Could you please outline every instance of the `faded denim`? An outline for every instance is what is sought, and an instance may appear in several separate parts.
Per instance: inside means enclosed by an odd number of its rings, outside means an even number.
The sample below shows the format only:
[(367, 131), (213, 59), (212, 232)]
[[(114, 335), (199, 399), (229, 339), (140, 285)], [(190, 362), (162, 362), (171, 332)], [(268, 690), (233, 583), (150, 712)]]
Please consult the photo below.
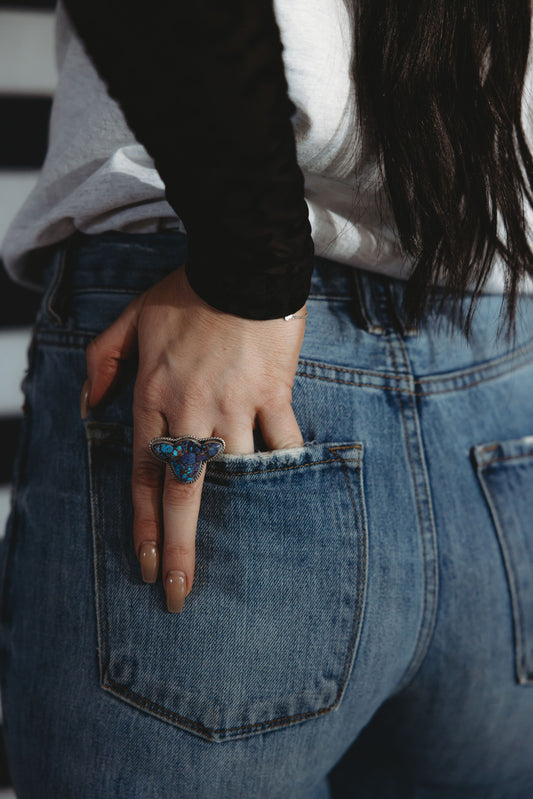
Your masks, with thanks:
[(403, 283), (317, 258), (293, 403), (306, 445), (294, 450), (224, 457), (208, 464), (198, 532), (195, 583), (182, 615), (167, 614), (161, 585), (143, 584), (133, 548), (130, 488), (133, 375), (124, 380), (109, 403), (81, 422), (78, 399), (85, 375), (85, 346), (137, 295), (185, 260), (186, 236), (175, 232), (152, 235), (110, 234), (76, 238), (51, 254), (24, 385), (26, 408), (13, 491), (13, 505), (2, 553), (1, 590), (2, 688), (7, 749), (18, 799), (326, 799), (330, 796), (358, 799), (532, 799), (533, 783), (533, 298), (521, 299), (517, 337), (512, 346), (496, 336), (501, 297), (482, 297), (468, 344), (444, 307), (442, 325), (430, 317), (416, 330), (406, 325), (402, 309)]

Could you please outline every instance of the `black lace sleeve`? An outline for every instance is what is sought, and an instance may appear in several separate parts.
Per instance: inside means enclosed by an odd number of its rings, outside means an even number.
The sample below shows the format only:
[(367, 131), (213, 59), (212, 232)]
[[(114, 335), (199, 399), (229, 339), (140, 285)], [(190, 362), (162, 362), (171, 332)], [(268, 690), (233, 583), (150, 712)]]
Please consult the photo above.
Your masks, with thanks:
[(265, 319), (278, 317), (297, 311), (306, 301), (312, 268), (313, 247), (303, 188), (303, 176), (297, 164), (294, 137), (290, 118), (295, 109), (289, 98), (282, 60), (282, 47), (271, 0), (131, 0), (126, 4), (117, 0), (64, 0), (64, 5), (111, 95), (118, 101), (133, 132), (150, 153), (166, 187), (166, 196), (187, 229), (189, 252), (186, 269), (192, 287), (208, 304), (239, 316)]

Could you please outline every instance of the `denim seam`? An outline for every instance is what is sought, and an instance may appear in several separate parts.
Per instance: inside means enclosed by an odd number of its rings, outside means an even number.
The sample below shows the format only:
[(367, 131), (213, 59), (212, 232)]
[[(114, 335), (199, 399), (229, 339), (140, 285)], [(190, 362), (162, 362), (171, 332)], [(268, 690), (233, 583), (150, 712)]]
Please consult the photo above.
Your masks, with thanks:
[[(441, 383), (450, 380), (459, 380), (470, 375), (480, 375), (479, 380), (472, 380), (464, 385), (447, 388), (434, 388), (433, 390), (415, 391), (404, 386), (386, 386), (372, 383), (352, 381), (324, 375), (314, 375), (304, 371), (297, 371), (295, 376), (364, 388), (373, 388), (412, 394), (417, 397), (440, 395), (466, 389), (497, 378), (515, 369), (527, 365), (533, 357), (533, 341), (504, 358), (498, 358), (481, 367), (463, 372), (454, 372), (447, 376), (420, 379), (411, 381), (413, 385), (421, 386)], [(38, 327), (35, 332), (35, 339), (39, 344), (68, 348), (85, 349), (88, 344), (99, 332), (96, 331), (61, 333)], [(303, 360), (299, 360), (299, 364), (304, 366), (313, 366), (320, 369), (351, 374), (367, 375), (379, 379), (393, 380), (406, 382), (408, 376), (399, 374), (387, 375), (365, 370), (353, 370), (348, 368)], [(520, 361), (517, 368), (516, 360)]]
[[(72, 289), (72, 295), (77, 296), (87, 294), (108, 294), (108, 293), (120, 295), (125, 294), (139, 295), (143, 291), (140, 289), (131, 288), (116, 286), (118, 287), (108, 287), (99, 285), (97, 286), (86, 286)], [(308, 300), (324, 301), (350, 302), (352, 297), (333, 294), (329, 295), (325, 294), (315, 294), (309, 293)]]
[(492, 519), (504, 563), (508, 583), (515, 634), (514, 639), (515, 669), (517, 681), (521, 684), (528, 684), (533, 683), (533, 673), (529, 671), (526, 664), (523, 660), (523, 653), (519, 651), (526, 640), (526, 632), (523, 626), (523, 609), (521, 597), (521, 593), (516, 584), (514, 569), (510, 560), (504, 533), (501, 526), (498, 513), (494, 504), (483, 474), (487, 464), (479, 465), (476, 461), (476, 470)]
[(434, 377), (430, 376), (421, 378), (415, 382), (418, 384), (422, 384), (466, 377), (470, 375), (475, 376), (483, 372), (503, 366), (509, 362), (526, 355), (533, 350), (533, 340), (505, 355), (502, 355), (488, 361), (485, 365), (472, 367), (468, 369), (452, 372), (446, 378), (440, 375)]
[[(419, 521), (424, 564), (424, 601), (419, 631), (411, 660), (398, 687), (397, 692), (404, 690), (414, 679), (427, 653), (434, 630), (436, 621), (439, 589), (438, 558), (438, 547), (431, 493), (418, 414), (413, 392), (410, 392), (408, 401), (411, 407), (411, 422), (414, 428), (414, 440), (413, 447), (416, 451), (418, 459), (418, 468), (416, 468), (412, 456), (408, 421), (401, 397), (399, 403), (403, 422), (409, 461), (413, 480)], [(397, 335), (389, 341), (392, 361), (396, 370), (396, 363), (394, 351), (394, 342), (398, 345), (406, 369), (410, 371), (409, 359), (401, 336)], [(420, 493), (421, 489), (426, 494), (423, 508)]]
[[(341, 463), (352, 505), (357, 531), (357, 583), (356, 604), (350, 642), (351, 656), (346, 658), (345, 665), (337, 697), (337, 703), (341, 701), (347, 683), (357, 657), (363, 622), (366, 599), (368, 572), (368, 530), (366, 516), (366, 510), (362, 485), (362, 475), (361, 460), (358, 469), (358, 480), (357, 484), (360, 513), (363, 515), (360, 520), (357, 511), (357, 507), (350, 482), (346, 464), (347, 459), (337, 456)], [(333, 453), (348, 447), (341, 446), (329, 449)]]
[[(378, 383), (368, 383), (353, 381), (342, 380), (322, 375), (312, 375), (305, 372), (296, 372), (296, 376), (309, 379), (313, 379), (340, 384), (346, 386), (351, 386), (355, 388), (372, 388), (378, 390), (384, 390), (399, 393), (414, 393), (403, 387), (399, 386), (389, 386), (381, 385)], [(425, 396), (423, 395), (415, 395), (416, 396)], [(395, 376), (393, 379), (397, 379)]]
[[(519, 460), (525, 458), (533, 458), (533, 452), (530, 452), (517, 455), (502, 456), (485, 461), (482, 468), (485, 468), (490, 465), (494, 463), (502, 462), (506, 461)], [(497, 450), (497, 447), (492, 448)], [(485, 451), (491, 451), (489, 450), (482, 450)]]
[[(509, 354), (504, 356), (500, 356), (488, 362), (483, 366), (477, 366), (464, 370), (451, 372), (447, 375), (429, 376), (416, 379), (413, 377), (412, 383), (415, 385), (423, 385), (448, 381), (449, 380), (462, 379), (470, 375), (474, 376), (479, 375), (486, 371), (494, 369), (507, 364), (529, 353), (533, 348), (533, 341), (531, 341)], [(405, 375), (398, 374), (392, 375), (384, 375), (384, 373), (370, 370), (355, 369), (328, 364), (322, 362), (299, 359), (299, 364), (325, 369), (332, 371), (350, 374), (355, 374), (373, 376), (377, 378), (383, 377), (400, 381), (405, 380)], [(302, 373), (302, 376), (307, 376), (314, 377), (314, 375), (306, 375)], [(447, 389), (442, 390), (443, 394)]]
[(75, 289), (72, 290), (72, 296), (79, 296), (87, 294), (96, 295), (94, 294), (101, 295), (113, 294), (120, 295), (128, 295), (137, 296), (143, 292), (139, 288), (139, 290), (128, 288), (115, 288), (98, 286), (100, 287), (87, 287)]
[[(302, 364), (306, 366), (319, 367), (327, 369), (334, 369), (335, 371), (344, 372), (352, 374), (369, 375), (374, 376), (379, 378), (383, 377), (383, 372), (359, 369), (354, 369), (346, 367), (335, 366), (321, 362), (310, 361), (303, 359), (299, 359), (299, 364)], [(399, 380), (405, 379), (404, 377), (395, 373), (394, 375), (386, 375), (392, 379)]]
[(67, 244), (59, 249), (59, 262), (54, 279), (50, 287), (46, 301), (46, 305), (49, 316), (59, 325), (63, 321), (61, 317), (56, 311), (53, 306), (57, 296), (58, 290), (61, 284), (65, 271), (68, 249), (69, 249)]
[[(263, 474), (274, 472), (306, 468), (318, 465), (337, 462), (338, 458), (333, 458), (317, 461), (311, 461), (307, 463), (270, 468), (261, 469), (253, 471), (235, 472), (220, 468), (214, 462), (211, 467), (211, 473), (221, 475), (225, 475), (233, 477)], [(356, 458), (346, 458), (345, 461), (356, 462), (360, 462), (360, 457)], [(347, 448), (360, 448), (355, 445), (352, 447)]]
[(233, 732), (251, 732), (255, 730), (266, 729), (270, 730), (282, 726), (286, 726), (286, 722), (295, 723), (310, 718), (322, 715), (334, 708), (335, 704), (315, 711), (279, 718), (271, 721), (229, 728), (223, 728), (211, 730), (198, 723), (192, 721), (157, 704), (114, 682), (108, 675), (104, 686), (115, 693), (132, 699), (132, 704), (137, 707), (149, 708), (159, 717), (175, 722), (180, 722), (185, 727), (202, 733), (206, 737), (215, 742), (222, 742), (215, 739), (217, 734)]
[[(421, 504), (419, 498), (419, 492), (411, 449), (410, 441), (407, 423), (402, 397), (400, 397), (398, 403), (402, 419), (402, 423), (407, 453), (413, 481), (419, 528), (419, 533), (422, 539), (422, 544), (424, 567), (424, 600), (418, 636), (414, 647), (412, 656), (403, 676), (402, 680), (397, 690), (399, 691), (410, 681), (410, 677), (414, 674), (415, 668), (418, 659), (418, 655), (422, 647), (421, 643), (424, 627), (424, 620), (426, 615), (427, 601), (427, 589), (428, 579), (427, 570), (426, 547), (423, 531), (424, 527)], [(396, 371), (396, 361), (393, 344), (389, 339), (389, 348), (393, 367)]]
[(348, 295), (331, 294), (317, 293), (315, 294), (311, 291), (308, 296), (308, 300), (329, 301), (333, 300), (341, 302), (350, 302), (352, 298)]
[[(101, 682), (104, 683), (107, 677), (109, 666), (109, 640), (107, 620), (106, 598), (107, 597), (103, 547), (99, 539), (98, 530), (102, 529), (103, 521), (98, 497), (100, 492), (99, 478), (97, 469), (93, 467), (91, 445), (92, 439), (88, 438), (88, 455), (91, 498), (91, 508), (93, 524), (93, 540), (95, 555), (94, 569), (95, 577), (95, 592), (98, 638), (100, 646), (99, 669)], [(98, 591), (98, 585), (102, 586), (103, 591)]]
[[(431, 391), (416, 391), (410, 388), (403, 386), (387, 386), (376, 383), (367, 383), (355, 381), (342, 380), (337, 378), (329, 377), (322, 375), (312, 375), (305, 372), (296, 372), (296, 376), (311, 379), (315, 379), (335, 383), (342, 385), (364, 388), (373, 388), (377, 390), (382, 390), (400, 393), (409, 394), (415, 397), (425, 397), (441, 395), (466, 390), (486, 382), (497, 379), (529, 364), (533, 358), (532, 356), (528, 359), (522, 358), (518, 365), (513, 362), (513, 357), (506, 361), (507, 368), (501, 368), (484, 377), (474, 381), (470, 381), (466, 384), (449, 388), (435, 389)], [(400, 376), (393, 379), (407, 380), (407, 376)], [(336, 367), (330, 367), (333, 371)]]
[(62, 333), (37, 327), (35, 331), (35, 336), (36, 340), (39, 344), (70, 349), (85, 349), (88, 343), (99, 334), (97, 331), (90, 331), (84, 332), (80, 331), (72, 332), (64, 332)]
[[(228, 728), (209, 729), (159, 705), (114, 682), (106, 672), (106, 683), (117, 693), (130, 697), (135, 700), (135, 704), (152, 709), (159, 715), (172, 721), (179, 721), (185, 726), (203, 733), (212, 740), (216, 740), (215, 736), (222, 733), (243, 732), (264, 729), (273, 729), (284, 725), (288, 722), (295, 723), (299, 721), (325, 714), (337, 706), (341, 700), (350, 674), (353, 666), (353, 656), (357, 649), (362, 625), (364, 602), (366, 591), (367, 572), (366, 563), (366, 525), (363, 526), (364, 535), (361, 534), (360, 523), (344, 460), (340, 456), (333, 459), (337, 462), (341, 462), (346, 481), (357, 529), (357, 548), (358, 564), (356, 604), (348, 650), (337, 694), (332, 704), (318, 710), (279, 718), (259, 723)], [(364, 556), (364, 571), (363, 580), (360, 579), (361, 560)], [(361, 469), (359, 465), (359, 495), (361, 500), (361, 492), (360, 481)]]
[[(104, 564), (105, 558), (105, 551), (98, 538), (98, 526), (103, 524), (97, 497), (100, 493), (98, 470), (94, 467), (91, 457), (91, 446), (89, 446), (89, 457), (92, 515), (93, 521), (93, 540), (95, 544), (95, 571), (97, 615), (100, 649), (100, 679), (102, 687), (123, 698), (134, 706), (149, 709), (158, 717), (179, 723), (184, 727), (198, 732), (211, 741), (217, 741), (216, 736), (225, 733), (240, 732), (244, 734), (263, 729), (270, 730), (322, 715), (334, 709), (340, 701), (345, 689), (348, 675), (351, 671), (362, 622), (361, 604), (366, 594), (366, 561), (364, 565), (365, 573), (365, 589), (363, 593), (358, 579), (352, 629), (336, 697), (332, 703), (324, 708), (253, 724), (213, 730), (169, 710), (115, 682), (109, 674), (109, 641), (107, 617), (107, 596)], [(355, 502), (347, 474), (346, 462), (355, 462), (360, 484), (362, 467), (361, 458), (344, 459), (339, 455), (326, 462), (340, 462), (343, 468), (355, 519), (357, 540), (358, 576), (361, 565), (360, 559), (362, 554), (366, 557), (366, 524), (360, 530), (360, 520), (355, 508)], [(334, 454), (336, 450), (356, 448), (362, 450), (361, 445), (342, 445), (328, 450)], [(88, 443), (98, 445), (98, 439), (88, 436)], [(102, 602), (98, 596), (103, 590)]]
[[(436, 535), (432, 505), (417, 410), (414, 398), (415, 393), (411, 388), (414, 378), (407, 353), (402, 338), (402, 326), (396, 316), (394, 306), (389, 292), (384, 290), (376, 303), (376, 307), (388, 329), (385, 339), (389, 350), (392, 366), (398, 380), (409, 380), (410, 390), (405, 392), (405, 398), (400, 394), (398, 402), (411, 474), (424, 562), (424, 595), (419, 630), (413, 652), (396, 692), (403, 690), (412, 680), (416, 674), (429, 646), (435, 623), (438, 592), (438, 567)], [(402, 358), (405, 375), (401, 375), (396, 354), (396, 347)], [(415, 468), (414, 449), (421, 464), (421, 470)], [(423, 487), (426, 500), (423, 504), (420, 492)], [(413, 444), (411, 440), (410, 426), (414, 426)], [(408, 415), (404, 406), (408, 402), (411, 410)], [(431, 591), (430, 573), (433, 578)], [(389, 390), (399, 390), (388, 386)]]
[(106, 579), (104, 565), (104, 549), (103, 545), (99, 539), (97, 531), (95, 531), (95, 541), (98, 561), (97, 568), (97, 578), (98, 582), (102, 587), (101, 597), (97, 598), (98, 616), (98, 620), (101, 631), (102, 658), (100, 665), (100, 673), (102, 682), (106, 681), (109, 670), (109, 631), (107, 619), (107, 600)]

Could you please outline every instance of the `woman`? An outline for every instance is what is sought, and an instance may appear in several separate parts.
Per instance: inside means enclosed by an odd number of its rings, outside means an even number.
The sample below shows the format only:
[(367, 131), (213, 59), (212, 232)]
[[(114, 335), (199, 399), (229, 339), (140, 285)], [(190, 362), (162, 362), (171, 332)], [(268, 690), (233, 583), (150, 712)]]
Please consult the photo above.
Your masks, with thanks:
[[(4, 559), (3, 598), (3, 688), (6, 741), (19, 797), (317, 797), (338, 796), (530, 797), (533, 783), (529, 738), (532, 730), (533, 544), (528, 526), (533, 471), (530, 409), (533, 341), (528, 226), (533, 168), (521, 120), (531, 17), (528, 3), (463, 4), (375, 3), (346, 4), (269, 2), (129, 5), (64, 3), (118, 106), (109, 99), (60, 6), (59, 48), (62, 65), (44, 177), (4, 245), (17, 277), (46, 286), (25, 384), (27, 411)], [(513, 343), (496, 336), (504, 288)], [(76, 393), (85, 377), (81, 416), (76, 415)]]

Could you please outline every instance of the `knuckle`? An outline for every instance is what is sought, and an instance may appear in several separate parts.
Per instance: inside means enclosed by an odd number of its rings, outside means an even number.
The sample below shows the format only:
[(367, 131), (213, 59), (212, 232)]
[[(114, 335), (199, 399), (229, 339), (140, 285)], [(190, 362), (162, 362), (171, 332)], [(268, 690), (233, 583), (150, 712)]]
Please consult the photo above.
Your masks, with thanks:
[(180, 541), (178, 542), (165, 542), (165, 549), (164, 553), (166, 562), (179, 563), (188, 560), (193, 557), (195, 552), (194, 541), (190, 543)]
[(237, 415), (241, 416), (245, 407), (248, 403), (248, 391), (241, 385), (230, 385), (225, 387), (224, 392), (220, 397), (218, 401), (218, 410), (223, 417), (234, 417)]
[(205, 386), (192, 380), (187, 383), (187, 388), (186, 392), (179, 403), (180, 408), (185, 415), (189, 416), (199, 412), (199, 410), (205, 405), (206, 395), (206, 390)]
[(279, 384), (269, 385), (265, 390), (263, 394), (263, 405), (271, 410), (278, 411), (286, 411), (287, 407), (291, 404), (292, 396), (292, 389), (290, 385), (277, 383)]
[(162, 400), (162, 392), (161, 383), (157, 378), (155, 374), (151, 374), (141, 381), (137, 379), (134, 390), (134, 404), (137, 411), (143, 408), (147, 408), (160, 407)]
[(151, 540), (158, 541), (160, 532), (158, 523), (152, 516), (148, 516), (145, 512), (135, 510), (134, 527), (134, 538), (137, 544), (141, 543), (145, 540)]
[(134, 523), (136, 528), (144, 530), (148, 528), (155, 530), (158, 530), (159, 525), (153, 515), (146, 512), (146, 508), (142, 508), (135, 511), (135, 518)]

